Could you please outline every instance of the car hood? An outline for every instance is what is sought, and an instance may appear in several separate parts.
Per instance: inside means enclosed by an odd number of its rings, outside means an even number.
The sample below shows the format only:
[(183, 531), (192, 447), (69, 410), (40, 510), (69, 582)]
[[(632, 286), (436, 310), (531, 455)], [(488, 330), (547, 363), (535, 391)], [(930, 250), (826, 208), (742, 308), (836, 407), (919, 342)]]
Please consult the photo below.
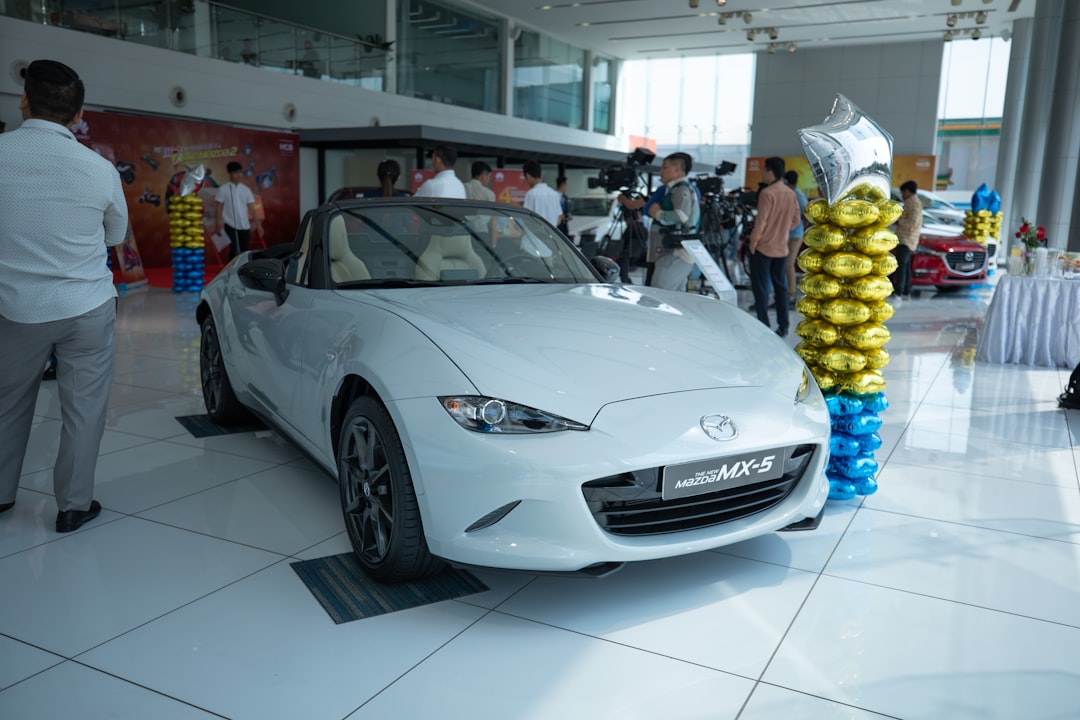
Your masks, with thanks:
[(969, 251), (978, 252), (983, 252), (987, 249), (984, 245), (971, 241), (963, 237), (945, 237), (921, 236), (918, 244), (939, 252), (965, 252)]
[(457, 365), (481, 394), (527, 405), (580, 422), (589, 422), (605, 404), (631, 398), (709, 388), (747, 386), (782, 386), (794, 394), (803, 362), (772, 331), (737, 307), (706, 297), (633, 286), (591, 284), (557, 284), (400, 289), (341, 293), (377, 302), (417, 327)]

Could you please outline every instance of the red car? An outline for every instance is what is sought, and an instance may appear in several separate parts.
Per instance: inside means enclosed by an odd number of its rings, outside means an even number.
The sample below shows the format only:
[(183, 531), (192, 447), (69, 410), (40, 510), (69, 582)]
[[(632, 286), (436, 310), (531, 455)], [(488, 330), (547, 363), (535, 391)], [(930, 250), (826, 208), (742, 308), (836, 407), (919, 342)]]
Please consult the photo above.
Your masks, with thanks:
[(940, 291), (950, 291), (962, 287), (985, 282), (988, 276), (989, 252), (987, 246), (969, 240), (963, 237), (943, 237), (927, 234), (927, 228), (924, 226), (918, 247), (912, 255), (912, 286), (917, 287), (934, 286)]

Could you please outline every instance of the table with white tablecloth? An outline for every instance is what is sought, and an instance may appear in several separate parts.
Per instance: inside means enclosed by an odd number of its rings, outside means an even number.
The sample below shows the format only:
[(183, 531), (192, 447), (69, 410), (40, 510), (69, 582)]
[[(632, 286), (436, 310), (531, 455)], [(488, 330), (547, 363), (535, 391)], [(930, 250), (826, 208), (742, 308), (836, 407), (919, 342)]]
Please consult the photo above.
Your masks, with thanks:
[(1005, 275), (998, 281), (977, 347), (976, 360), (995, 363), (1011, 363), (1047, 367), (1074, 368), (1080, 361), (1080, 280), (1057, 277), (1036, 277)]

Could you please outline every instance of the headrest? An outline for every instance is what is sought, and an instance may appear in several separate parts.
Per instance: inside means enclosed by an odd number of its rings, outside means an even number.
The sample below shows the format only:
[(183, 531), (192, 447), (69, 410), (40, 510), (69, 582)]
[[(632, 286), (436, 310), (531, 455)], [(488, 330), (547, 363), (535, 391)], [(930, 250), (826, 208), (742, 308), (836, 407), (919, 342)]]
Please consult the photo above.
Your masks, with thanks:
[(329, 231), (329, 247), (328, 249), (331, 260), (337, 260), (344, 256), (351, 251), (348, 243), (348, 236), (344, 216), (340, 215), (336, 215), (331, 220)]

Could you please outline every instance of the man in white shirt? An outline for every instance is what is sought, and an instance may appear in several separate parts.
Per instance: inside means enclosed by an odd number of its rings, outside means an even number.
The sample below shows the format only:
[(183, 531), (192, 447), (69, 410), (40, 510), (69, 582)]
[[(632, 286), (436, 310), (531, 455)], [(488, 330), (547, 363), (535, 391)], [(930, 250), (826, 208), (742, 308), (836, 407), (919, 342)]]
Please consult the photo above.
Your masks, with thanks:
[[(74, 70), (56, 61), (38, 60), (28, 65), (20, 106), (24, 121), (20, 129), (0, 135), (0, 310), (0, 490), (0, 514), (13, 508), (33, 419), (36, 400), (46, 359), (55, 352), (62, 423), (58, 454), (53, 471), (53, 491), (58, 509), (56, 532), (71, 532), (99, 515), (102, 506), (93, 498), (94, 478), (115, 366), (117, 294), (107, 262), (108, 246), (122, 244), (128, 230), (128, 212), (119, 175), (111, 163), (78, 142), (69, 128), (81, 121), (85, 87)], [(28, 506), (26, 522), (33, 525), (33, 508)]]
[(215, 235), (224, 229), (230, 240), (230, 260), (249, 249), (251, 226), (250, 218), (254, 218), (254, 229), (262, 236), (263, 230), (255, 210), (255, 201), (253, 193), (243, 182), (243, 170), (240, 163), (234, 161), (228, 163), (226, 167), (229, 178), (229, 182), (219, 187), (215, 197), (216, 217)]
[[(483, 161), (477, 161), (472, 164), (471, 171), (472, 179), (464, 183), (467, 199), (491, 202), (496, 202), (496, 196), (489, 186), (492, 173), (492, 169), (489, 164)], [(478, 234), (492, 239), (496, 238), (497, 222), (495, 217), (486, 218), (474, 216), (468, 219), (468, 223), (471, 229)]]
[(545, 219), (553, 226), (557, 228), (563, 216), (562, 195), (542, 181), (542, 170), (540, 164), (534, 160), (528, 160), (523, 166), (525, 181), (530, 187), (524, 198), (524, 207), (535, 212)]
[(432, 156), (432, 167), (436, 171), (436, 175), (425, 182), (418, 188), (414, 196), (419, 198), (426, 197), (466, 199), (467, 197), (464, 185), (456, 176), (454, 168), (458, 155), (456, 148), (449, 145), (441, 144), (435, 147)]

